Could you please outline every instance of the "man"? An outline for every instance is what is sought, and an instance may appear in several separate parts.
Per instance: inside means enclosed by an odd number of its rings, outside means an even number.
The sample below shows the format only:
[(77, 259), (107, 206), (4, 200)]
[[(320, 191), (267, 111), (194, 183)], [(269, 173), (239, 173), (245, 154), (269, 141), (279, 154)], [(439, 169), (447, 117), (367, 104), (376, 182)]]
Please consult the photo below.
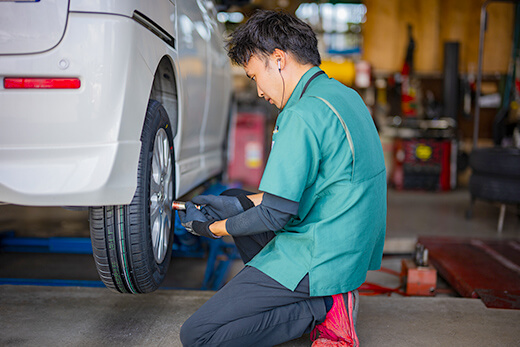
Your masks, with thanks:
[(182, 223), (194, 234), (214, 238), (231, 234), (246, 265), (243, 270), (201, 307), (181, 328), (181, 341), (188, 346), (270, 346), (294, 339), (309, 331), (314, 346), (358, 346), (358, 339), (355, 329), (358, 301), (357, 289), (364, 281), (368, 270), (380, 268), (386, 223), (386, 174), (380, 141), (371, 117), (357, 93), (325, 75), (318, 67), (321, 62), (315, 34), (307, 24), (283, 12), (259, 11), (233, 33), (228, 43), (229, 55), (233, 62), (243, 67), (248, 77), (256, 82), (258, 95), (281, 109), (273, 134), (271, 152), (257, 194), (234, 190), (225, 192), (220, 196), (200, 196), (187, 203), (187, 211), (180, 214)]

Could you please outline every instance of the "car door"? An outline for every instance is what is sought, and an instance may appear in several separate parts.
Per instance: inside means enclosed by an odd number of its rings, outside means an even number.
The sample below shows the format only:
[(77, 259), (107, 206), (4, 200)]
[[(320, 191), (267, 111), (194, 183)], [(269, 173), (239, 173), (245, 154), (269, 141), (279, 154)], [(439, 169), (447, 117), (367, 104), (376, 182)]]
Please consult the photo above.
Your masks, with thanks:
[(191, 171), (200, 169), (202, 160), (201, 151), (201, 127), (204, 121), (207, 106), (208, 60), (208, 50), (209, 32), (197, 1), (177, 1), (178, 13), (179, 66), (181, 79), (182, 97), (180, 101), (183, 112), (181, 122), (181, 141), (177, 153), (180, 165), (181, 175)]
[(228, 110), (230, 99), (230, 84), (231, 77), (229, 59), (224, 48), (224, 41), (222, 36), (224, 28), (218, 22), (216, 16), (217, 15), (215, 6), (213, 0), (197, 0), (202, 12), (206, 25), (211, 36), (208, 47), (208, 98), (207, 102), (208, 106), (208, 112), (206, 113), (203, 125), (202, 148), (205, 158), (205, 164), (210, 171), (213, 166), (219, 166), (222, 155), (222, 143), (226, 128), (228, 124)]

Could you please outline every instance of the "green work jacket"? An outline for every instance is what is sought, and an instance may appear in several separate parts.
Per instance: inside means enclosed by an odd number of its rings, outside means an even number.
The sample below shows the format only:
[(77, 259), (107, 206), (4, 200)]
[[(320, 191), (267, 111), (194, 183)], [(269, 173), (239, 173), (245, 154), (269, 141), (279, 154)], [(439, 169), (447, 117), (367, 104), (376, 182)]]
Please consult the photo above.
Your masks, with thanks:
[[(382, 257), (386, 225), (386, 175), (381, 143), (373, 121), (363, 101), (355, 91), (322, 74), (311, 81), (304, 95), (300, 97), (306, 83), (320, 68), (314, 67), (303, 75), (277, 119), (272, 138), (272, 149), (259, 187), (261, 191), (299, 202), (299, 211), (247, 265), (257, 268), (289, 289), (293, 291), (305, 275), (309, 274), (310, 296), (322, 296), (348, 292), (357, 288), (365, 281), (367, 271), (379, 269)], [(333, 112), (332, 107), (336, 110), (343, 122)]]

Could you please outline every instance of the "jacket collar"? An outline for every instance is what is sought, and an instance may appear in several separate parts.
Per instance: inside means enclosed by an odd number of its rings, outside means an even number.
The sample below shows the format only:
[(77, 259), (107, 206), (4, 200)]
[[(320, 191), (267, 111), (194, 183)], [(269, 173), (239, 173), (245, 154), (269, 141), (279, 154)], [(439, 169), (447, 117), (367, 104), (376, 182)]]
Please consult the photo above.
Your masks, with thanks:
[(321, 70), (320, 68), (315, 66), (308, 70), (301, 78), (292, 93), (289, 99), (283, 109), (284, 110), (288, 108), (289, 108), (300, 100), (300, 97), (304, 87), (308, 80), (317, 72)]

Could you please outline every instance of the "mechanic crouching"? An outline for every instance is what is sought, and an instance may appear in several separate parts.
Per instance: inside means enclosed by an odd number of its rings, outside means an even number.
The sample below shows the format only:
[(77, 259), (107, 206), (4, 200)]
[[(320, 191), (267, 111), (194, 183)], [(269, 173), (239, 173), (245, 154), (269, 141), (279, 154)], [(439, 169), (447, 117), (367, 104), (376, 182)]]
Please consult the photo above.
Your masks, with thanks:
[(315, 34), (307, 24), (283, 12), (259, 11), (234, 32), (227, 43), (228, 53), (233, 62), (243, 67), (247, 76), (256, 82), (258, 94), (282, 110), (277, 119), (272, 138), (272, 147), (259, 188), (260, 194), (253, 194), (240, 190), (229, 190), (218, 196), (199, 196), (186, 204), (186, 211), (180, 213), (181, 222), (193, 234), (213, 238), (231, 235), (246, 266), (184, 323), (181, 329), (181, 339), (184, 346), (273, 346), (299, 337), (309, 332), (314, 346), (359, 346), (355, 325), (359, 305), (357, 288), (365, 281), (367, 270), (377, 270), (381, 264), (386, 224), (386, 174), (380, 140), (372, 119), (362, 100), (355, 91), (330, 78), (318, 67), (321, 63)]

